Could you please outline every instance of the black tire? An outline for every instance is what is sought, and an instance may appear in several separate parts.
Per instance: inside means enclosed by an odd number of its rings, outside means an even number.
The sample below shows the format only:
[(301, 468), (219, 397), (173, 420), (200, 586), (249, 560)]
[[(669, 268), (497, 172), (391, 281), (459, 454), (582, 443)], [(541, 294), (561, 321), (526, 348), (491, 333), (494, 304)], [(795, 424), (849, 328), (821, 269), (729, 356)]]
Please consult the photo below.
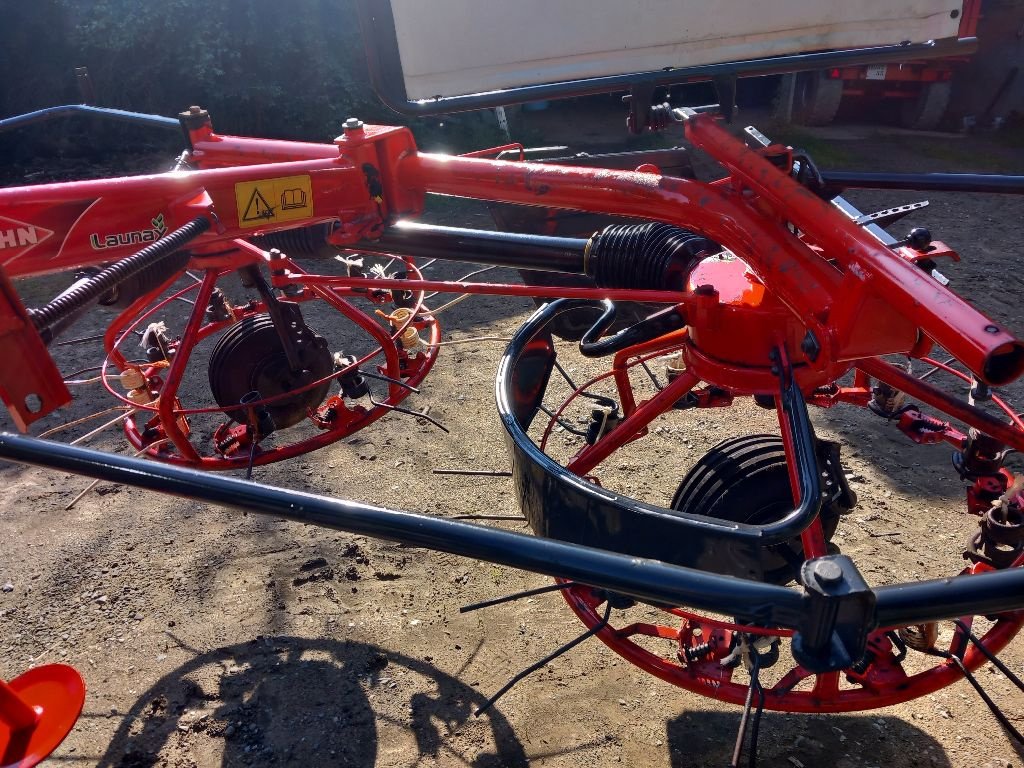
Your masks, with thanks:
[[(777, 520), (794, 506), (782, 437), (766, 434), (756, 434), (726, 440), (715, 446), (696, 463), (683, 479), (671, 501), (671, 509), (746, 524), (765, 524)], [(803, 557), (799, 536), (769, 548), (763, 559), (763, 581), (783, 585), (796, 580)], [(841, 513), (850, 508), (839, 499), (833, 498), (825, 502), (820, 516), (826, 541), (830, 541), (835, 533)], [(841, 468), (835, 466), (832, 471), (842, 474)], [(830, 449), (830, 443), (818, 442)]]
[(834, 119), (839, 109), (842, 98), (844, 83), (842, 79), (830, 79), (825, 71), (801, 72), (795, 75), (792, 112), (792, 119), (794, 123), (810, 126), (821, 126), (830, 124)]
[(916, 97), (905, 101), (902, 106), (900, 114), (900, 124), (906, 128), (918, 130), (931, 130), (937, 127), (948, 107), (951, 93), (951, 81), (923, 83)]

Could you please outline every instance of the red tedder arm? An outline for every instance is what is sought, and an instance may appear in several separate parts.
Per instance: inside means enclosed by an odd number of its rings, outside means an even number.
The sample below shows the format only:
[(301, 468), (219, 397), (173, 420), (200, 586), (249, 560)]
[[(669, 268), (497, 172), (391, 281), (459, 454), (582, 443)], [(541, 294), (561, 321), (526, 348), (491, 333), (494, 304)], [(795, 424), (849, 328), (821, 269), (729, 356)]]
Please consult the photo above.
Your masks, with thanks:
[[(14, 278), (110, 263), (135, 253), (145, 241), (203, 215), (213, 225), (188, 246), (194, 259), (212, 259), (233, 240), (321, 222), (337, 222), (330, 240), (341, 246), (376, 237), (391, 220), (421, 212), (426, 192), (660, 220), (698, 231), (736, 253), (808, 329), (810, 366), (835, 370), (837, 363), (892, 353), (924, 354), (932, 342), (940, 344), (984, 382), (999, 385), (1017, 378), (1024, 369), (1024, 345), (940, 284), (900, 251), (883, 245), (829, 204), (719, 127), (710, 114), (687, 117), (686, 135), (729, 170), (730, 179), (713, 183), (663, 176), (645, 169), (632, 172), (418, 153), (408, 128), (352, 124), (332, 145), (218, 136), (205, 118), (190, 125), (191, 163), (201, 170), (0, 190), (0, 268)], [(66, 390), (18, 300), (7, 286), (0, 309), (0, 348), (28, 364), (0, 371), (0, 393), (24, 426), (66, 401)], [(23, 406), (25, 396), (35, 394), (43, 401), (34, 411)], [(695, 297), (680, 292), (678, 303), (688, 305)]]

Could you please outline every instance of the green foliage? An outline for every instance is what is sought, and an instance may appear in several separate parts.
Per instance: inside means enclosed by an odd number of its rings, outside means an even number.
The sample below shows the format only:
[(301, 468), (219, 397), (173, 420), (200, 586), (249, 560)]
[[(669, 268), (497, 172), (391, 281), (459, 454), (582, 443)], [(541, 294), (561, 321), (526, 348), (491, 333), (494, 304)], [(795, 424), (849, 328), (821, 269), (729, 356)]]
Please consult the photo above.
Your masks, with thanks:
[(69, 33), (67, 20), (60, 0), (33, 0), (33, 2), (5, 2), (2, 7), (3, 20), (0, 24), (0, 116), (6, 116), (61, 102), (74, 95), (74, 82), (72, 76), (71, 51), (66, 41)]
[[(210, 109), (217, 132), (320, 141), (336, 136), (344, 119), (353, 114), (367, 121), (411, 124), (424, 148), (453, 152), (501, 143), (503, 138), (489, 115), (461, 115), (424, 121), (406, 121), (383, 106), (370, 89), (353, 0), (122, 0), (37, 0), (5, 3), (5, 24), (0, 27), (0, 117), (81, 99), (75, 86), (74, 67), (88, 67), (100, 105), (173, 116), (194, 103)], [(99, 156), (106, 150), (161, 140), (139, 129), (88, 121), (63, 121), (57, 125), (20, 131), (15, 135), (0, 136), (0, 148), (12, 157), (28, 157), (55, 153)]]
[(72, 29), (71, 44), (79, 63), (88, 67), (97, 86), (100, 103), (171, 115), (196, 102), (210, 107), (220, 131), (316, 138), (335, 133), (347, 113), (376, 103), (368, 86), (355, 16), (351, 0), (225, 0), (216, 4), (203, 0), (162, 0), (156, 3), (133, 0), (61, 0)]

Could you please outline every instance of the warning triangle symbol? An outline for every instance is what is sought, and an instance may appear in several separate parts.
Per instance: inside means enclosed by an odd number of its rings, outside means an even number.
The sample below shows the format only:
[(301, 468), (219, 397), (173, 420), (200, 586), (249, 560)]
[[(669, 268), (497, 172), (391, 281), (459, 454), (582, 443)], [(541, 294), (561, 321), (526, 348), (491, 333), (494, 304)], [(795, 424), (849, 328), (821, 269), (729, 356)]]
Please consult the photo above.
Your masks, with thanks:
[(243, 216), (243, 221), (269, 220), (275, 217), (274, 209), (268, 202), (258, 188), (255, 188), (250, 198)]

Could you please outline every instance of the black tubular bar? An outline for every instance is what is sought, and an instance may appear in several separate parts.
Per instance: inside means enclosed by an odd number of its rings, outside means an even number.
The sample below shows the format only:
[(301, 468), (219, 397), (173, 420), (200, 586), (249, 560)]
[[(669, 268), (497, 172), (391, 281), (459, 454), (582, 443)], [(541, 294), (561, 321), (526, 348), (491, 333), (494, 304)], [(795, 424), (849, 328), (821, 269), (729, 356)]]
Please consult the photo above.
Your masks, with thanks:
[(903, 173), (831, 171), (822, 170), (821, 174), (826, 186), (832, 188), (858, 188), (926, 191), (975, 192), (984, 193), (1024, 194), (1024, 175), (975, 174), (969, 173)]
[(0, 458), (116, 482), (244, 511), (253, 512), (474, 558), (609, 589), (643, 601), (721, 611), (751, 621), (795, 628), (801, 613), (802, 594), (795, 590), (677, 567), (654, 561), (503, 530), (274, 487), (211, 473), (2, 432), (0, 436)]
[(385, 231), (378, 240), (362, 242), (356, 246), (356, 250), (383, 253), (399, 253), (420, 258), (463, 261), (513, 268), (579, 274), (584, 274), (587, 239), (500, 232), (423, 224), (406, 221), (402, 221)]
[[(0, 458), (143, 488), (229, 508), (260, 513), (488, 561), (608, 589), (651, 603), (686, 606), (733, 615), (739, 620), (799, 629), (807, 599), (801, 592), (779, 586), (733, 578), (533, 536), (247, 482), (229, 477), (8, 433), (0, 431)], [(983, 613), (988, 614), (1024, 610), (1024, 567), (1007, 570), (878, 588), (874, 626), (898, 626)]]
[(977, 49), (976, 37), (847, 50), (819, 52), (688, 67), (668, 68), (652, 71), (525, 86), (490, 92), (464, 95), (441, 95), (433, 99), (413, 101), (407, 97), (391, 3), (384, 0), (357, 0), (356, 4), (371, 83), (379, 98), (391, 109), (406, 115), (425, 116), (471, 110), (486, 109), (539, 100), (558, 99), (623, 91), (636, 86), (658, 87), (725, 77), (746, 77), (774, 75), (844, 66), (896, 63), (913, 60), (968, 55)]
[(878, 587), (873, 589), (876, 595), (876, 624), (880, 627), (908, 626), (938, 620), (940, 611), (943, 618), (955, 618), (957, 613), (962, 616), (983, 615), (989, 616), (1004, 612), (1024, 610), (1024, 566), (974, 575), (930, 580), (913, 583)]
[(0, 120), (0, 132), (11, 130), (59, 118), (79, 115), (92, 116), (151, 127), (180, 131), (181, 127), (178, 119), (152, 114), (132, 112), (118, 109), (97, 107), (84, 104), (73, 104), (50, 107)]

